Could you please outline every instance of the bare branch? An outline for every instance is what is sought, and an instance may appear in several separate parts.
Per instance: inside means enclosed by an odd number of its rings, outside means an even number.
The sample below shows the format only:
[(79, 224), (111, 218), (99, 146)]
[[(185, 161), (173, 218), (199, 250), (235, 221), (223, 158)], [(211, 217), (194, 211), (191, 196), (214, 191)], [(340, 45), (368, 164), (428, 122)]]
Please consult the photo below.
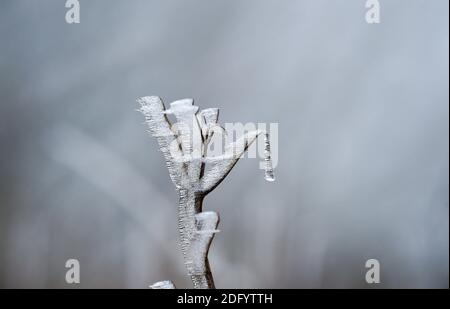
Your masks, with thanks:
[(246, 133), (236, 141), (228, 145), (223, 156), (211, 158), (209, 161), (212, 165), (208, 173), (201, 181), (201, 187), (202, 191), (206, 194), (210, 192), (216, 188), (225, 178), (234, 166), (242, 156), (249, 147), (263, 131), (258, 130)]
[[(207, 158), (207, 148), (217, 126), (219, 111), (216, 107), (199, 111), (197, 106), (193, 105), (193, 99), (184, 99), (170, 103), (170, 109), (166, 110), (160, 97), (152, 97), (145, 97), (138, 100), (141, 105), (140, 111), (145, 115), (151, 134), (157, 138), (159, 147), (163, 153), (170, 176), (179, 193), (178, 220), (181, 247), (186, 268), (195, 288), (214, 288), (215, 286), (208, 259), (208, 253), (214, 234), (218, 232), (219, 215), (215, 212), (202, 212), (202, 205), (204, 197), (220, 184), (247, 149), (264, 131), (254, 131), (246, 133), (235, 142), (227, 145), (223, 155), (211, 158)], [(273, 172), (270, 159), (270, 147), (266, 134), (266, 179), (273, 180)], [(175, 288), (171, 281), (164, 281), (153, 284), (150, 288)], [(171, 125), (166, 114), (173, 114), (177, 120), (176, 124)], [(211, 168), (206, 171), (204, 166), (211, 163)]]

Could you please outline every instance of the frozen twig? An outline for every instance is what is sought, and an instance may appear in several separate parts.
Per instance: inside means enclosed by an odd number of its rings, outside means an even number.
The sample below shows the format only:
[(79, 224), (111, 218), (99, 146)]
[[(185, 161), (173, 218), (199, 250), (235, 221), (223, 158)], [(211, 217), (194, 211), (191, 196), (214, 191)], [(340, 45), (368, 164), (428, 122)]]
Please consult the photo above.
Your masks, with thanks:
[[(223, 154), (216, 157), (208, 158), (207, 153), (208, 146), (217, 127), (219, 111), (216, 107), (199, 111), (197, 106), (193, 105), (193, 99), (185, 99), (173, 102), (167, 110), (159, 97), (142, 97), (138, 101), (141, 106), (140, 111), (144, 114), (151, 133), (157, 140), (166, 162), (171, 179), (179, 193), (178, 222), (181, 249), (183, 254), (186, 268), (195, 288), (214, 288), (215, 286), (208, 259), (208, 253), (214, 234), (218, 232), (219, 215), (215, 212), (202, 212), (202, 205), (204, 197), (221, 183), (248, 148), (260, 135), (264, 134), (266, 145), (266, 180), (273, 180), (273, 172), (270, 159), (270, 148), (267, 135), (264, 131), (257, 130), (246, 133), (236, 141), (227, 145)], [(163, 281), (153, 284), (151, 288), (175, 288), (171, 281)], [(172, 125), (167, 117), (168, 113), (174, 115), (177, 121)], [(208, 163), (209, 169), (205, 168)]]
[(161, 282), (157, 282), (154, 284), (149, 286), (150, 288), (155, 289), (175, 289), (175, 285), (170, 281), (159, 281)]

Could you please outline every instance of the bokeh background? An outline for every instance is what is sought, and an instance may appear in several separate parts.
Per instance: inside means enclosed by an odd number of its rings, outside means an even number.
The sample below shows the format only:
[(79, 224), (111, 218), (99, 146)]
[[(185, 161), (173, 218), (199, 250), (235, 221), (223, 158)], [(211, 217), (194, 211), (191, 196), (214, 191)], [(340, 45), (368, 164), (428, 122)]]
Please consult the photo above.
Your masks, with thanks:
[(64, 0), (0, 0), (0, 288), (65, 288), (66, 259), (77, 258), (81, 265), (81, 284), (75, 287), (94, 288), (144, 288), (157, 281), (170, 279), (183, 289), (191, 286), (185, 272), (177, 242), (177, 197), (155, 140), (148, 135), (135, 99), (143, 95), (159, 95), (167, 102), (192, 96), (200, 107), (220, 107), (222, 122), (279, 122), (279, 160), (274, 184), (266, 182), (255, 158), (241, 160), (225, 181), (205, 200), (205, 208), (221, 213), (220, 231), (213, 242), (209, 256), (218, 288), (365, 288), (365, 260), (375, 258), (381, 262), (381, 288), (448, 287), (449, 263), (449, 60), (448, 0), (381, 1), (381, 24), (371, 26), (365, 22), (365, 0), (298, 0), (282, 1), (175, 0), (81, 1), (81, 24), (66, 25)]

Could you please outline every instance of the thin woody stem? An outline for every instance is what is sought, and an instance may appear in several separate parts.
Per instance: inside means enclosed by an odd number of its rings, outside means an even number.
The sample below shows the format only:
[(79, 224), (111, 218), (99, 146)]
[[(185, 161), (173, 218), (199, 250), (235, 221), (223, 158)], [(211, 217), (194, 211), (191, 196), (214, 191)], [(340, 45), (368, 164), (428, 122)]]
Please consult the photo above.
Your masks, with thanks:
[(219, 219), (217, 214), (213, 212), (202, 212), (202, 203), (205, 196), (188, 190), (180, 190), (180, 195), (179, 208), (178, 212), (179, 216), (178, 222), (179, 226), (180, 242), (186, 268), (195, 288), (204, 289), (210, 289), (215, 288), (214, 282), (207, 256), (212, 239), (216, 230)]
[[(178, 219), (180, 242), (186, 268), (195, 288), (208, 289), (215, 287), (208, 259), (208, 252), (219, 222), (219, 215), (215, 212), (202, 212), (202, 205), (204, 197), (221, 183), (248, 148), (264, 132), (259, 130), (248, 132), (234, 142), (227, 144), (225, 152), (222, 156), (208, 158), (207, 153), (209, 144), (216, 128), (221, 128), (226, 137), (226, 131), (218, 125), (219, 110), (215, 108), (209, 108), (198, 112), (198, 106), (193, 105), (193, 99), (185, 99), (172, 102), (169, 110), (166, 109), (161, 99), (154, 96), (140, 98), (141, 110), (145, 117), (151, 133), (157, 140), (166, 162), (171, 179), (179, 193)], [(274, 180), (270, 156), (270, 147), (267, 134), (265, 133), (266, 179), (270, 181)], [(163, 281), (150, 286), (154, 288), (174, 288), (173, 282)], [(177, 123), (172, 125), (167, 117), (167, 113), (175, 115)], [(207, 170), (206, 163), (210, 164)]]

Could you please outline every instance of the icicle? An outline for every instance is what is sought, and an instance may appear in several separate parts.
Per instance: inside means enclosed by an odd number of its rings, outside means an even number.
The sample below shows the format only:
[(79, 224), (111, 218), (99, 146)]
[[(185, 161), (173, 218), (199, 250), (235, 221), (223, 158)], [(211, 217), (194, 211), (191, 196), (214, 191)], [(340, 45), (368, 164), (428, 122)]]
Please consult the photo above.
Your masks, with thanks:
[(265, 149), (265, 180), (271, 182), (275, 181), (274, 173), (272, 164), (271, 155), (270, 144), (269, 137), (268, 133), (265, 133), (264, 137)]

